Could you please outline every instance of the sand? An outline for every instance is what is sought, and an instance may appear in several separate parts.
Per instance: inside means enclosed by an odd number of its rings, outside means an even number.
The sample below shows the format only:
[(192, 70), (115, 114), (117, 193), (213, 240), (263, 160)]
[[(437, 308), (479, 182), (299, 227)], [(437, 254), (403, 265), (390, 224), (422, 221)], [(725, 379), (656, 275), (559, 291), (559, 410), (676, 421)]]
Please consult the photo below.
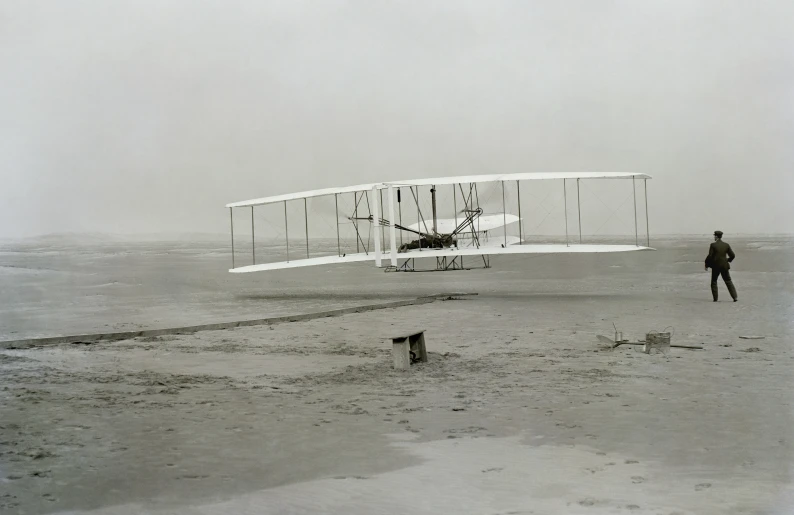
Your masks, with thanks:
[[(179, 336), (1, 352), (2, 378), (2, 513), (452, 513), (790, 513), (792, 353), (785, 333), (773, 333), (751, 290), (744, 303), (687, 302), (677, 305), (642, 296), (628, 303), (623, 296), (485, 296), (327, 319)], [(687, 326), (675, 328), (674, 342), (704, 344), (704, 351), (673, 349), (667, 354), (643, 354), (633, 347), (604, 350), (594, 336), (606, 333), (616, 319), (627, 337), (636, 338), (670, 320), (687, 316)], [(388, 335), (415, 327), (425, 327), (430, 359), (406, 372), (392, 371)], [(741, 340), (747, 334), (766, 336), (763, 340)]]
[[(315, 513), (597, 514), (616, 513), (681, 514), (792, 513), (792, 332), (790, 271), (734, 272), (742, 301), (712, 303), (703, 271), (647, 276), (635, 272), (591, 273), (571, 281), (557, 281), (551, 273), (500, 291), (480, 291), (477, 297), (300, 322), (84, 345), (59, 345), (0, 352), (0, 513), (192, 514)], [(666, 354), (645, 354), (633, 347), (605, 350), (595, 335), (611, 335), (613, 322), (632, 340), (673, 325), (673, 343), (704, 346), (704, 350), (672, 349)], [(392, 371), (389, 335), (417, 328), (425, 329), (430, 361), (403, 372)], [(457, 278), (518, 277), (514, 272), (495, 269)]]

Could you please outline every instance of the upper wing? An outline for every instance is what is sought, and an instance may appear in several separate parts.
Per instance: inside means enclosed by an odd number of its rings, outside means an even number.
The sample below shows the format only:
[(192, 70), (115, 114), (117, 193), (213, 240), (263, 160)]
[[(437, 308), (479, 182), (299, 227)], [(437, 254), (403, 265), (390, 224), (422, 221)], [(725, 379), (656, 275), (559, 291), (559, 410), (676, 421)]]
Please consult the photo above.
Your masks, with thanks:
[(405, 186), (414, 186), (477, 183), (507, 181), (570, 179), (651, 179), (650, 175), (639, 173), (602, 172), (577, 172), (575, 173), (524, 173), (459, 176), (442, 177), (391, 182), (364, 184), (353, 186), (320, 189), (260, 198), (226, 204), (226, 208), (239, 207), (246, 207), (320, 196), (366, 191), (371, 191), (374, 187), (381, 191), (391, 185), (396, 187)]
[(456, 176), (421, 179), (384, 183), (396, 186), (415, 186), (476, 183), (507, 181), (570, 179), (651, 179), (650, 175), (639, 173), (605, 172), (580, 172), (570, 173), (563, 172), (559, 173), (523, 173)]
[(231, 203), (224, 206), (228, 208), (239, 207), (245, 207), (270, 204), (280, 202), (330, 195), (367, 191), (371, 191), (375, 187), (380, 190), (384, 189), (388, 186), (378, 183), (364, 184), (352, 186), (320, 189), (267, 197)]

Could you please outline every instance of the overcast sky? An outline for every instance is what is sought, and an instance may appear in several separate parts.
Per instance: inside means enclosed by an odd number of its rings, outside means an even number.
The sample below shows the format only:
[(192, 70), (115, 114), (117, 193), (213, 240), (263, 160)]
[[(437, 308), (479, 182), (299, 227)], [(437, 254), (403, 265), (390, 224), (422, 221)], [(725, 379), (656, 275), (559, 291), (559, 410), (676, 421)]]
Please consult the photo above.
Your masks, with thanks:
[(409, 1), (117, 0), (0, 0), (0, 238), (59, 232), (225, 232), (228, 223), (227, 202), (306, 189), (433, 176), (534, 171), (636, 171), (650, 174), (651, 233), (749, 233), (794, 232), (794, 1), (776, 1), (514, 1)]

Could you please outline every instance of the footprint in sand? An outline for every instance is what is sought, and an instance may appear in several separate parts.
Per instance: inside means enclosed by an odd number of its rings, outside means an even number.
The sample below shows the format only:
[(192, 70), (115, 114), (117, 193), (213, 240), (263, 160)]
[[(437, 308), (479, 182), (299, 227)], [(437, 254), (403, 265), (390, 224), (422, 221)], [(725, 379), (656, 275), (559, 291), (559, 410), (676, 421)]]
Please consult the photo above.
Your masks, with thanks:
[(632, 483), (637, 484), (643, 483), (647, 480), (644, 477), (640, 476), (632, 476), (631, 479), (632, 479)]
[(701, 491), (709, 488), (712, 486), (711, 483), (703, 483), (695, 485), (695, 490), (697, 491)]

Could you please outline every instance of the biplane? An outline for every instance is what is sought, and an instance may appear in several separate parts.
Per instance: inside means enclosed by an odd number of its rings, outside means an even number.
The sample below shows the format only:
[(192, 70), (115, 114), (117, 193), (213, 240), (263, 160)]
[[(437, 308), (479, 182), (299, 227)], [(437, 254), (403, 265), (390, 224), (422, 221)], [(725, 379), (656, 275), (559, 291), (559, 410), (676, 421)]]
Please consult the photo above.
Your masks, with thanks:
[[(490, 256), (505, 255), (625, 252), (651, 250), (648, 222), (647, 181), (651, 176), (639, 173), (586, 173), (519, 173), (495, 175), (458, 176), (366, 184), (291, 193), (226, 204), (231, 217), (232, 259), (231, 273), (244, 273), (301, 267), (369, 262), (388, 271), (440, 271), (490, 267)], [(631, 192), (625, 200), (634, 199), (634, 235), (627, 235), (620, 243), (584, 243), (582, 236), (582, 208), (579, 194), (581, 181), (622, 180), (630, 183)], [(534, 242), (527, 234), (526, 217), (522, 218), (521, 186), (536, 181), (558, 182), (557, 190), (563, 205), (565, 241), (557, 242)], [(255, 208), (278, 208), (280, 220), (267, 220), (266, 225), (277, 229), (279, 242), (267, 244), (269, 262), (257, 262)], [(251, 264), (236, 266), (234, 209), (251, 209)], [(326, 207), (318, 216), (335, 219), (335, 233), (315, 234), (310, 238), (310, 202), (316, 206), (324, 198)], [(290, 219), (288, 205), (302, 204), (303, 234), (298, 238), (290, 238)], [(637, 213), (637, 181), (642, 181), (644, 191), (645, 245), (641, 245)], [(576, 187), (576, 211), (579, 233), (578, 240), (570, 232), (569, 211), (574, 203), (568, 199), (573, 182)], [(481, 200), (481, 190), (487, 186), (491, 192), (488, 202)], [(423, 268), (417, 266), (418, 260), (430, 260), (431, 266)], [(635, 237), (633, 244), (625, 242), (631, 236)], [(510, 189), (510, 203), (505, 192)], [(315, 233), (326, 230), (314, 228)], [(334, 223), (327, 226), (333, 231)]]

